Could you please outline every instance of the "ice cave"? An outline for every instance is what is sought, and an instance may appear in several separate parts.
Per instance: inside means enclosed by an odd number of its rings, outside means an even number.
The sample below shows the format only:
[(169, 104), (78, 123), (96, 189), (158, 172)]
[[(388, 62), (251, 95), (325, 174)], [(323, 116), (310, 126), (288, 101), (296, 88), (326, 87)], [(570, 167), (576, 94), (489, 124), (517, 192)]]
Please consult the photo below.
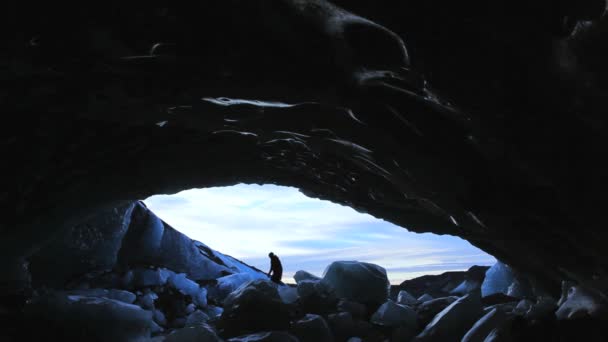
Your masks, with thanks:
[[(0, 340), (185, 341), (605, 341), (608, 337), (608, 232), (605, 227), (606, 168), (608, 77), (608, 20), (605, 0), (376, 1), (354, 0), (205, 0), (196, 2), (162, 3), (107, 2), (93, 3), (22, 2), (6, 6), (3, 21), (7, 33), (0, 55), (2, 125), (0, 129), (1, 170), (0, 205)], [(465, 271), (425, 275), (391, 285), (384, 267), (374, 262), (336, 260), (321, 274), (303, 269), (293, 273), (294, 284), (278, 284), (263, 277), (264, 272), (175, 230), (140, 201), (155, 195), (173, 195), (185, 190), (232, 186), (239, 184), (269, 184), (296, 188), (306, 196), (345, 206), (414, 232), (460, 237), (497, 260), (491, 265), (471, 267)]]

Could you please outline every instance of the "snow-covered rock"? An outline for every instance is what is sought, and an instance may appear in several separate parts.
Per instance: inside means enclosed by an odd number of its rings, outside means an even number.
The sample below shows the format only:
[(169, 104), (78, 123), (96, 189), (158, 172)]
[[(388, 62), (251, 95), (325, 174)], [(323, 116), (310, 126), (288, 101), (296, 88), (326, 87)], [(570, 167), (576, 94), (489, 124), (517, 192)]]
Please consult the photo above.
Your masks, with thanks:
[(144, 310), (138, 306), (107, 298), (81, 296), (77, 295), (68, 295), (64, 293), (52, 293), (52, 294), (35, 298), (28, 304), (24, 310), (26, 317), (52, 322), (53, 326), (62, 329), (63, 333), (78, 339), (93, 336), (100, 341), (126, 341), (143, 340), (149, 338), (152, 330), (156, 330), (157, 326), (152, 319), (152, 312)]
[(277, 290), (276, 284), (268, 280), (254, 280), (254, 281), (244, 284), (228, 296), (224, 302), (224, 311), (222, 314), (221, 319), (228, 332), (233, 335), (244, 331), (285, 330), (289, 325), (289, 319), (287, 307), (282, 301)]
[(298, 299), (298, 295), (297, 288), (295, 287), (290, 286), (286, 285), (278, 285), (277, 289), (281, 298), (284, 303), (289, 304), (293, 303)]
[(333, 342), (333, 337), (328, 324), (322, 316), (311, 314), (307, 314), (305, 317), (295, 322), (292, 327), (291, 332), (302, 342)]
[(120, 301), (129, 304), (135, 303), (136, 295), (131, 292), (123, 290), (113, 289), (105, 289), (93, 288), (95, 289), (71, 290), (63, 292), (67, 295), (74, 295), (90, 297), (101, 297)]
[(208, 315), (203, 312), (199, 310), (196, 310), (187, 317), (185, 324), (186, 327), (191, 326), (199, 325), (203, 323), (205, 323), (210, 319)]
[(514, 281), (515, 277), (510, 267), (499, 261), (487, 270), (485, 278), (481, 286), (481, 293), (482, 297), (486, 297), (495, 293), (501, 293), (508, 294), (509, 287)]
[(298, 283), (304, 280), (320, 281), (322, 279), (308, 272), (303, 270), (300, 270), (296, 272), (293, 277), (295, 279), (296, 283)]
[(405, 305), (414, 305), (418, 303), (417, 299), (415, 298), (405, 290), (401, 290), (398, 294), (397, 299), (397, 303)]
[(409, 306), (397, 304), (391, 300), (389, 300), (381, 305), (371, 317), (371, 322), (378, 325), (391, 327), (406, 326), (415, 329), (417, 322), (417, 316), (415, 311), (411, 308)]
[(286, 332), (282, 331), (271, 331), (269, 332), (264, 332), (236, 337), (234, 338), (228, 339), (228, 342), (299, 342), (297, 338), (290, 334)]
[(326, 284), (335, 291), (335, 295), (339, 298), (344, 298), (366, 304), (382, 304), (387, 300), (389, 292), (390, 284), (385, 269), (375, 264), (353, 261), (337, 261), (329, 265), (325, 271), (323, 276), (322, 283)]
[(423, 303), (435, 299), (430, 295), (425, 293), (417, 299), (418, 302)]
[(458, 299), (436, 315), (433, 319), (418, 336), (416, 336), (415, 341), (437, 341), (460, 340), (469, 329), (483, 314), (481, 300), (479, 291), (474, 291)]
[(486, 314), (474, 324), (472, 328), (466, 333), (461, 342), (483, 342), (490, 332), (499, 326), (506, 321), (508, 317), (507, 314), (502, 311), (495, 308)]
[(164, 341), (167, 342), (221, 342), (222, 340), (218, 336), (214, 329), (210, 326), (206, 324), (199, 324), (201, 325), (192, 326), (179, 329), (172, 332), (171, 334), (167, 335)]
[(192, 297), (192, 301), (199, 307), (205, 307), (207, 304), (207, 290), (199, 285), (195, 282), (187, 278), (185, 274), (174, 274), (168, 277), (167, 285), (172, 287), (184, 294)]
[(608, 314), (608, 303), (605, 297), (601, 294), (585, 288), (581, 286), (576, 285), (574, 286), (563, 286), (562, 296), (559, 301), (559, 309), (554, 313), (558, 320), (573, 319), (586, 316), (595, 317), (606, 317)]

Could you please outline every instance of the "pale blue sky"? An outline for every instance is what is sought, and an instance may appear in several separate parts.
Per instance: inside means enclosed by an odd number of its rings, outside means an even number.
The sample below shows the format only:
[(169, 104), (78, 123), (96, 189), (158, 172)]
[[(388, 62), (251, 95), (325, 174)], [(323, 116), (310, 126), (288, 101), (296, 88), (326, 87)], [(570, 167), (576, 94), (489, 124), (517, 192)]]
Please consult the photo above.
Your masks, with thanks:
[(320, 200), (307, 197), (294, 188), (271, 185), (252, 185), (240, 184), (235, 186), (188, 190), (172, 195), (157, 195), (145, 200), (146, 205), (161, 218), (178, 230), (220, 252), (233, 256), (267, 272), (269, 265), (268, 252), (272, 251), (281, 258), (284, 268), (284, 281), (293, 282), (292, 276), (298, 270), (303, 269), (320, 276), (327, 265), (336, 260), (355, 260), (374, 263), (384, 267), (392, 283), (397, 284), (404, 280), (427, 274), (437, 274), (447, 271), (464, 270), (473, 265), (491, 265), (495, 262), (494, 258), (459, 238), (451, 236), (440, 236), (432, 234), (417, 234), (369, 215), (359, 213), (351, 208)]

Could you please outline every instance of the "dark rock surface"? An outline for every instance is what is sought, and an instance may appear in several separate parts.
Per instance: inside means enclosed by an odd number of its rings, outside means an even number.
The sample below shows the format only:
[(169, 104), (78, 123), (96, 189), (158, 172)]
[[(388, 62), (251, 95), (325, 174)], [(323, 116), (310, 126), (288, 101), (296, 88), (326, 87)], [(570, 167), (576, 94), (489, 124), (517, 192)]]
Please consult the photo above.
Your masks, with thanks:
[(608, 95), (608, 19), (604, 15), (606, 1), (472, 1), (465, 4), (446, 0), (418, 1), (334, 1), (344, 9), (322, 0), (237, 1), (214, 0), (158, 6), (120, 3), (36, 4), (21, 3), (6, 10), (7, 39), (0, 57), (0, 72), (5, 86), (0, 87), (0, 106), (4, 114), (0, 137), (3, 173), (0, 183), (0, 225), (2, 261), (27, 256), (66, 227), (71, 227), (92, 213), (159, 193), (173, 193), (187, 188), (249, 183), (272, 183), (299, 187), (308, 195), (344, 204), (416, 231), (458, 235), (510, 265), (529, 274), (556, 295), (562, 279), (572, 279), (606, 293), (607, 256), (604, 206), (607, 166), (602, 160), (608, 138), (604, 103)]
[(399, 289), (403, 289), (412, 295), (412, 296), (417, 298), (426, 293), (434, 297), (434, 298), (445, 297), (452, 295), (450, 292), (464, 281), (467, 280), (481, 284), (485, 276), (485, 273), (489, 267), (483, 266), (472, 266), (469, 270), (461, 272), (446, 272), (439, 275), (429, 275), (423, 276), (409, 280), (407, 280), (400, 284)]

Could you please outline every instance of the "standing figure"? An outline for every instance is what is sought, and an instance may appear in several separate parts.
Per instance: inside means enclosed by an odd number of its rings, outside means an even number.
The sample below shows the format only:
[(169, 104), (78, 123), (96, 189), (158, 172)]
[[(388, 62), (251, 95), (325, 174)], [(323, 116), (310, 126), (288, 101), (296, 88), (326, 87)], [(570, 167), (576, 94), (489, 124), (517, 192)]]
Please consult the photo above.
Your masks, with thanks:
[(283, 270), (282, 265), (279, 259), (274, 253), (270, 252), (268, 255), (271, 260), (271, 264), (269, 272), (268, 271), (268, 276), (271, 277), (271, 280), (276, 283), (279, 284), (281, 283), (282, 274)]

